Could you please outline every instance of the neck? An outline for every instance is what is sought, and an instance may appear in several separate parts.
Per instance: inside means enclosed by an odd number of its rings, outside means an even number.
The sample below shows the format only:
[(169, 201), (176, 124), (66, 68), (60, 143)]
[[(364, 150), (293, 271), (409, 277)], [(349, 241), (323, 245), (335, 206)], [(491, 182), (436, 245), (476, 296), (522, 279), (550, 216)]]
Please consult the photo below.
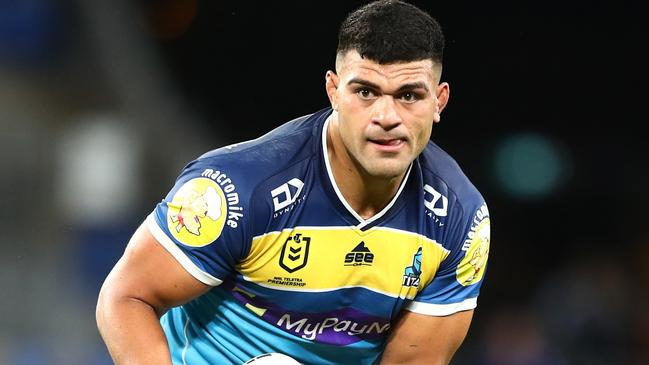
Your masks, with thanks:
[(335, 183), (345, 200), (356, 213), (364, 219), (369, 219), (384, 209), (395, 196), (406, 173), (405, 172), (399, 176), (387, 178), (372, 176), (366, 173), (362, 167), (349, 155), (338, 134), (338, 129), (334, 118), (330, 123), (327, 133), (327, 147), (328, 157)]

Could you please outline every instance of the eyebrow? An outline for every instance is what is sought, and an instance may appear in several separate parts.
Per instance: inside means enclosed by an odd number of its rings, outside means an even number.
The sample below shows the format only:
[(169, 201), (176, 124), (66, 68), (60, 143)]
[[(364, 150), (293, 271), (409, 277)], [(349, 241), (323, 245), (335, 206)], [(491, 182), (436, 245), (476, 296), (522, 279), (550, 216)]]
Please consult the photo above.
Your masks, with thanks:
[[(396, 92), (400, 92), (417, 89), (421, 88), (428, 92), (430, 91), (427, 85), (423, 82), (414, 82), (412, 83), (408, 83), (401, 86)], [(347, 82), (348, 85), (354, 84), (358, 84), (372, 88), (378, 90), (382, 89), (378, 85), (370, 81), (358, 78), (353, 78)]]

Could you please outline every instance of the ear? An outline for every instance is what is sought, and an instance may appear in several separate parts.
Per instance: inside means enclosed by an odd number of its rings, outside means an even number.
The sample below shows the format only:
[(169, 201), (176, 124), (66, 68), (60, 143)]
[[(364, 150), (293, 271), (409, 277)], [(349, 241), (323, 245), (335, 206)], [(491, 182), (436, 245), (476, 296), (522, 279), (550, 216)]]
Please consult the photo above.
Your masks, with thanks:
[(339, 83), (339, 79), (337, 74), (332, 70), (327, 71), (325, 76), (326, 80), (325, 86), (328, 97), (332, 107), (336, 112), (338, 108), (338, 98), (337, 91)]
[(450, 96), (450, 85), (446, 82), (442, 82), (437, 86), (436, 91), (436, 96), (437, 102), (436, 109), (433, 120), (436, 123), (440, 122), (441, 118), (441, 113), (447, 104)]

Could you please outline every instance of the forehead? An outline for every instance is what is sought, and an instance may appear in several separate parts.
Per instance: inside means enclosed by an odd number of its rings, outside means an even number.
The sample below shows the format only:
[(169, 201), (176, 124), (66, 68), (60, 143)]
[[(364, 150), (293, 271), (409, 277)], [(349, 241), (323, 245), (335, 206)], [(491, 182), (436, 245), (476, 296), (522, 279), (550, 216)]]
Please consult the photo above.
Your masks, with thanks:
[(343, 79), (361, 78), (377, 82), (397, 83), (408, 82), (424, 82), (433, 85), (439, 81), (439, 77), (440, 65), (435, 65), (431, 59), (404, 62), (387, 64), (380, 64), (372, 60), (362, 58), (357, 51), (352, 50), (343, 55), (338, 56), (336, 62), (336, 67), (338, 75)]

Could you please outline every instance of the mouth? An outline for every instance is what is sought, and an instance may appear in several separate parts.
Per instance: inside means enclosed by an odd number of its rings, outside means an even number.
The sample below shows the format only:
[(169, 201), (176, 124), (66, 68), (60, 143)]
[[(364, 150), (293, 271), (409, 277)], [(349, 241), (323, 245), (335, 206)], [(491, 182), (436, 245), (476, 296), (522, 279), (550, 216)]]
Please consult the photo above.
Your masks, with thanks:
[(390, 151), (399, 149), (406, 144), (406, 140), (402, 138), (379, 138), (377, 139), (369, 139), (369, 143), (370, 142), (378, 147), (382, 150)]

